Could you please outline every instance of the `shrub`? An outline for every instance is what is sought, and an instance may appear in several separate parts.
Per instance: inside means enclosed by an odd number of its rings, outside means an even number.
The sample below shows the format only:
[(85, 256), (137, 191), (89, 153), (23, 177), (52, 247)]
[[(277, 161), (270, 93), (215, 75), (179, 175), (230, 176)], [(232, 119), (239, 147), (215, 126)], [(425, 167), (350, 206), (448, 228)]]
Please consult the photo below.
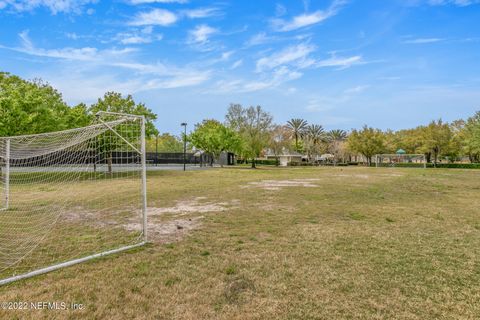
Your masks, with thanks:
[[(448, 168), (467, 169), (480, 169), (480, 163), (437, 163), (436, 166), (436, 168)], [(431, 168), (435, 166), (431, 163), (430, 163), (426, 165), (428, 166), (427, 167)]]
[[(447, 168), (468, 169), (480, 169), (480, 163), (437, 163), (436, 168)], [(396, 167), (410, 167), (423, 168), (425, 164), (421, 163), (397, 163), (393, 166)], [(433, 163), (427, 163), (426, 167), (429, 168), (435, 168), (435, 167)], [(389, 165), (385, 163), (379, 166), (383, 167), (389, 167)], [(374, 167), (376, 166), (375, 163), (372, 163), (371, 166)]]

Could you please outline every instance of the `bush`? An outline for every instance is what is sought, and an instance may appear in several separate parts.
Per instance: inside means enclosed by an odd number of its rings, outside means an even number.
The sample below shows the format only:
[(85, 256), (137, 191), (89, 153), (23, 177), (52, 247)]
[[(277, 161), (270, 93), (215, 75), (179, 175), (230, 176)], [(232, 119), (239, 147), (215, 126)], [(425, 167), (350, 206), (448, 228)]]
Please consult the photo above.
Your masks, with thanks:
[[(256, 161), (255, 159), (255, 164), (260, 165), (277, 165), (277, 161), (274, 159), (257, 159)], [(237, 164), (251, 164), (252, 160), (250, 159), (237, 159)]]
[(288, 161), (287, 166), (315, 166), (317, 165), (313, 163), (303, 162), (289, 162)]
[[(436, 168), (448, 168), (467, 169), (480, 169), (480, 163), (437, 163)], [(427, 166), (428, 168), (432, 168), (434, 167), (433, 163), (428, 163)]]
[[(468, 169), (480, 169), (480, 163), (437, 163), (436, 168), (447, 168)], [(411, 168), (413, 167), (418, 168), (423, 168), (425, 164), (421, 163), (397, 163), (392, 167), (396, 167)], [(427, 163), (426, 167), (429, 168), (435, 168), (435, 167), (433, 163)], [(386, 164), (381, 164), (380, 167), (389, 167), (389, 164), (385, 163)], [(376, 166), (375, 163), (372, 163), (371, 166), (374, 167)]]
[(256, 165), (257, 164), (264, 165), (277, 165), (277, 160), (273, 159), (269, 159), (265, 160), (261, 159), (263, 160), (255, 160)]

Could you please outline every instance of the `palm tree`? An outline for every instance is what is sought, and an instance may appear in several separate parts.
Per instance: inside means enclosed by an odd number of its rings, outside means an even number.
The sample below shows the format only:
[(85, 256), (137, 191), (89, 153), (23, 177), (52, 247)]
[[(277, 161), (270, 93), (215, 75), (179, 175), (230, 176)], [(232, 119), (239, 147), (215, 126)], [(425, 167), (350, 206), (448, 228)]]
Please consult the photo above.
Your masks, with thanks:
[(347, 136), (347, 132), (343, 130), (339, 129), (335, 129), (330, 131), (327, 133), (328, 140), (332, 142), (333, 141), (342, 141), (346, 140)]
[(299, 145), (298, 143), (299, 139), (302, 135), (307, 127), (308, 124), (306, 120), (297, 118), (295, 118), (288, 121), (287, 122), (287, 128), (291, 131), (292, 135), (295, 139), (295, 151), (299, 152)]
[(308, 126), (307, 126), (304, 132), (304, 135), (307, 146), (307, 152), (309, 160), (310, 161), (311, 156), (314, 152), (318, 150), (318, 148), (317, 148), (321, 142), (325, 140), (325, 133), (323, 127), (320, 125), (312, 124)]
[[(343, 130), (337, 129), (336, 129), (329, 131), (327, 134), (329, 145), (329, 150), (334, 156), (334, 165), (336, 165), (338, 157), (339, 158), (340, 158), (342, 149), (343, 142), (347, 139), (347, 132)], [(342, 157), (342, 161), (346, 161), (343, 155)]]
[(305, 133), (311, 141), (315, 144), (317, 144), (325, 139), (325, 133), (323, 127), (320, 125), (311, 124), (306, 128)]

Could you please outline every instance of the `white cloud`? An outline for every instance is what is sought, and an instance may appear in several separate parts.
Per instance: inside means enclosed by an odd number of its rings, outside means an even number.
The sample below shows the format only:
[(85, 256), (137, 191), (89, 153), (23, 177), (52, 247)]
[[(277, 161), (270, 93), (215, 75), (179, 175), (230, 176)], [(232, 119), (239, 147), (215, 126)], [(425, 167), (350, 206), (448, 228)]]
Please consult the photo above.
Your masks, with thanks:
[(0, 9), (9, 8), (19, 12), (32, 11), (38, 8), (43, 7), (49, 9), (52, 14), (63, 13), (81, 13), (84, 6), (97, 2), (97, 0), (5, 0), (0, 2)]
[[(125, 93), (133, 93), (148, 90), (187, 87), (199, 85), (210, 79), (212, 71), (193, 67), (189, 65), (181, 67), (164, 63), (140, 63), (135, 60), (135, 49), (127, 48), (118, 50), (114, 48), (101, 50), (93, 47), (44, 49), (36, 47), (28, 36), (28, 31), (24, 31), (19, 35), (23, 45), (18, 48), (5, 48), (33, 56), (58, 60), (54, 63), (45, 59), (39, 59), (35, 77), (40, 76), (50, 82), (63, 93), (67, 100), (78, 102), (92, 101), (107, 91), (117, 91)], [(47, 67), (46, 72), (42, 72), (42, 65)], [(83, 90), (77, 89), (80, 84)]]
[(140, 4), (159, 3), (179, 3), (181, 4), (188, 3), (188, 0), (130, 0), (129, 3), (135, 5)]
[(153, 34), (153, 26), (148, 26), (140, 30), (134, 30), (130, 32), (119, 33), (112, 39), (126, 45), (131, 44), (143, 44), (150, 43), (164, 39), (162, 34)]
[(191, 19), (200, 18), (204, 18), (219, 15), (220, 13), (218, 8), (211, 7), (209, 8), (203, 8), (193, 9), (183, 10), (182, 13), (187, 17)]
[(223, 61), (229, 60), (230, 58), (234, 53), (233, 49), (232, 51), (223, 52), (221, 55), (221, 56), (220, 60)]
[(19, 52), (35, 56), (62, 59), (66, 60), (89, 61), (93, 62), (106, 61), (111, 61), (115, 59), (129, 54), (137, 50), (132, 48), (99, 50), (93, 47), (73, 48), (69, 47), (57, 49), (48, 49), (38, 48), (34, 46), (28, 35), (28, 29), (19, 34), (22, 43), (22, 47), (16, 48), (6, 48)]
[(333, 56), (327, 59), (316, 61), (314, 65), (316, 67), (337, 67), (340, 69), (345, 69), (351, 67), (352, 65), (359, 64), (363, 64), (362, 57), (357, 55), (358, 56), (344, 57), (336, 57), (334, 54)]
[(243, 63), (243, 61), (244, 60), (240, 59), (236, 61), (231, 65), (230, 69), (232, 69), (232, 70), (237, 68), (241, 66)]
[(408, 44), (424, 44), (440, 42), (444, 41), (446, 39), (440, 38), (419, 38), (415, 39), (411, 39), (403, 41), (403, 43)]
[(462, 7), (480, 3), (480, 1), (478, 0), (429, 0), (428, 3), (429, 4), (435, 6), (452, 4), (458, 6)]
[(148, 12), (142, 12), (138, 13), (135, 17), (129, 24), (135, 26), (144, 26), (153, 25), (168, 26), (174, 24), (178, 19), (177, 15), (170, 11), (163, 9), (154, 9)]
[(256, 71), (259, 72), (272, 69), (282, 65), (287, 64), (295, 63), (297, 67), (303, 68), (310, 64), (311, 64), (311, 60), (307, 58), (309, 54), (315, 50), (314, 46), (307, 44), (300, 44), (298, 45), (290, 46), (277, 53), (272, 54), (272, 55), (260, 58), (256, 63)]
[(295, 30), (301, 28), (317, 24), (327, 19), (336, 15), (340, 9), (346, 2), (345, 0), (334, 0), (329, 7), (325, 10), (320, 10), (310, 13), (306, 13), (295, 16), (289, 21), (282, 19), (273, 19), (272, 24), (273, 28), (277, 31), (282, 31), (282, 32)]
[(214, 34), (218, 32), (218, 30), (207, 25), (199, 25), (189, 32), (190, 36), (189, 37), (189, 42), (191, 43), (204, 44), (209, 41), (209, 37)]
[[(131, 35), (133, 36), (129, 36), (125, 37), (119, 41), (123, 44), (141, 44), (150, 43), (152, 42), (152, 38), (150, 37), (144, 37), (136, 35)], [(161, 35), (160, 37), (156, 39), (161, 39)]]
[(251, 37), (245, 44), (247, 46), (253, 46), (263, 44), (273, 39), (273, 38), (266, 35), (266, 33), (262, 32), (260, 33), (258, 33)]
[(283, 83), (297, 79), (301, 77), (302, 73), (292, 70), (285, 66), (283, 66), (274, 70), (271, 74), (265, 75), (258, 79), (252, 80), (237, 79), (235, 80), (223, 80), (217, 81), (214, 88), (205, 93), (230, 93), (234, 92), (239, 93), (251, 92), (269, 89), (277, 87)]
[(370, 88), (370, 85), (359, 85), (354, 87), (346, 89), (344, 92), (344, 93), (349, 94), (358, 94), (363, 92), (369, 88)]

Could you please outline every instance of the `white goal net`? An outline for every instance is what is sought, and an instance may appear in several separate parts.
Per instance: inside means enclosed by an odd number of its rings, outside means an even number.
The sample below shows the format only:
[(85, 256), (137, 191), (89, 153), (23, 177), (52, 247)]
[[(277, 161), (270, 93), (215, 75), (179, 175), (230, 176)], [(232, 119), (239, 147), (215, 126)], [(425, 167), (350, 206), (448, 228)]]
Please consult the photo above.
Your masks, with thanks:
[(374, 160), (375, 158), (375, 167), (415, 167), (426, 168), (426, 160), (425, 155), (421, 154), (376, 154)]
[(146, 240), (146, 206), (144, 118), (139, 116), (99, 113), (96, 122), (91, 126), (59, 132), (0, 138), (0, 284), (6, 283), (106, 254), (120, 251), (143, 244)]

